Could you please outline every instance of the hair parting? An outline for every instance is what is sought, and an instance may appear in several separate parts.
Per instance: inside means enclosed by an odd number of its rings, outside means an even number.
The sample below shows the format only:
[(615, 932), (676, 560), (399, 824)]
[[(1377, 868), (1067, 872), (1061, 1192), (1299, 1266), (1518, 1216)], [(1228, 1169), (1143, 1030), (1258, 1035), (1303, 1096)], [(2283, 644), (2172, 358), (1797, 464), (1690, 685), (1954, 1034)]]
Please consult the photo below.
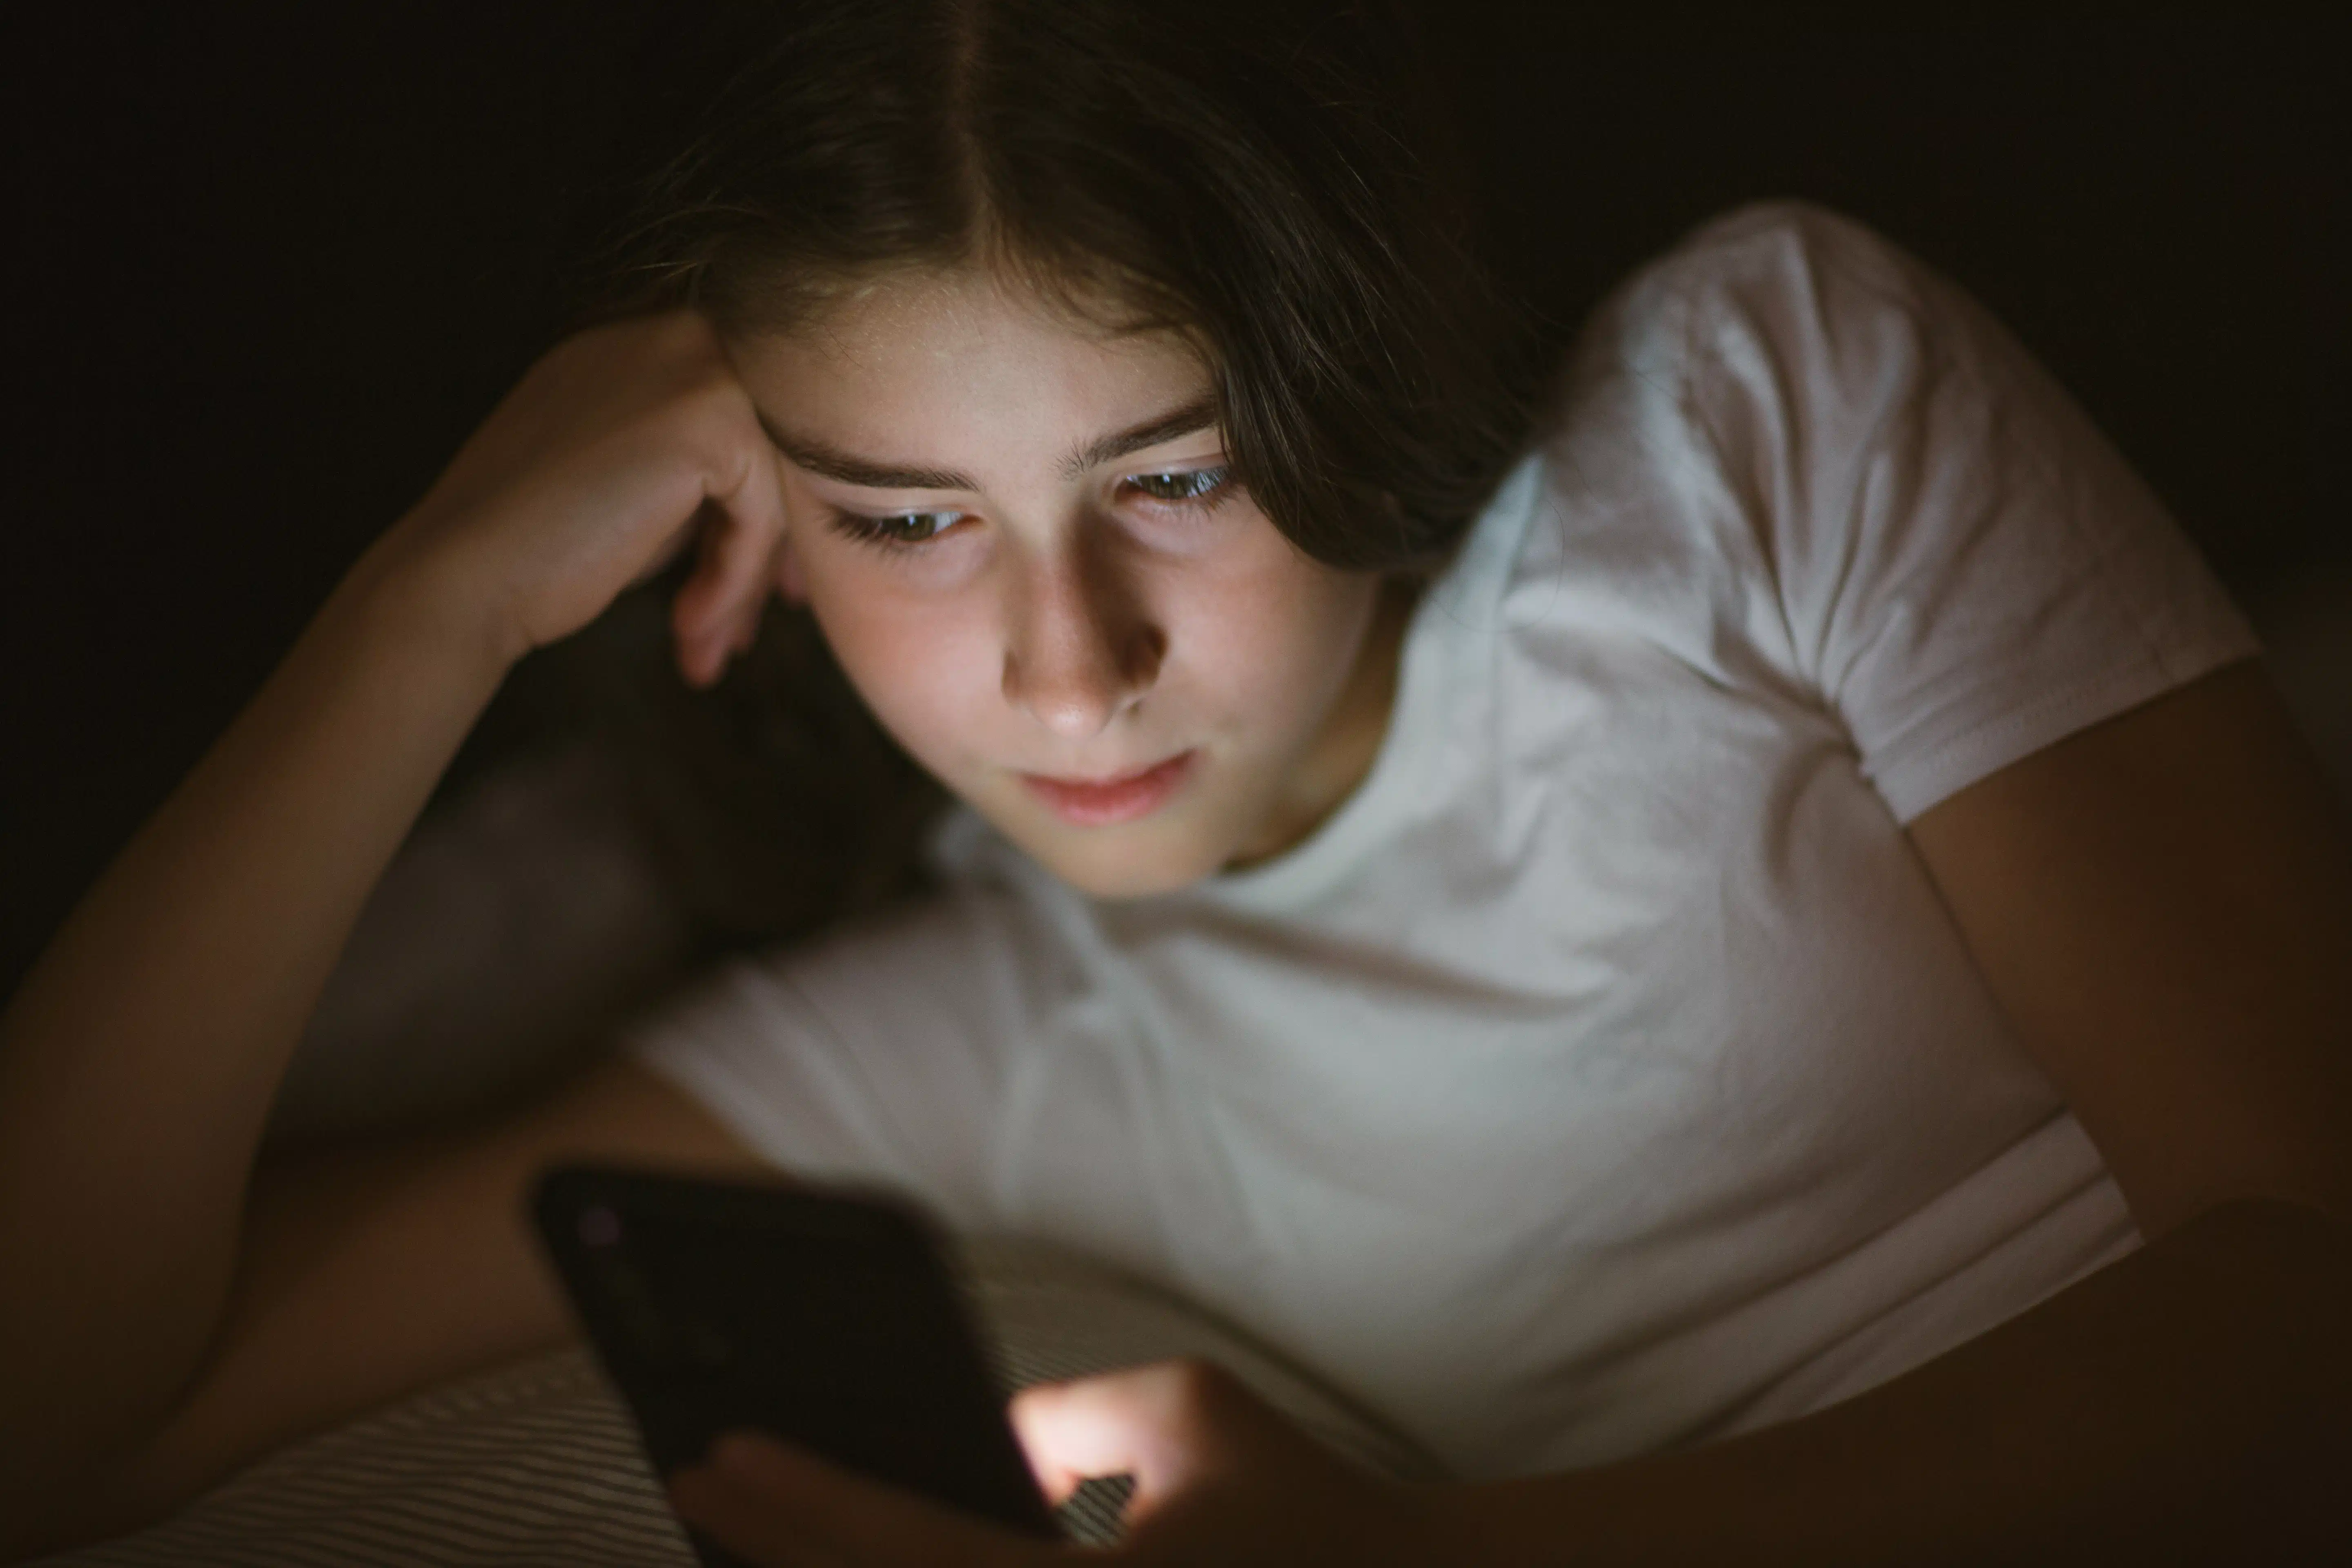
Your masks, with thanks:
[(1129, 0), (802, 0), (782, 12), (772, 43), (713, 99), (698, 135), (647, 183), (638, 215), (614, 249), (599, 314), (688, 303), (738, 335), (793, 330), (845, 290), (892, 273), (979, 268), (998, 274), (1094, 330), (1181, 333), (1209, 366), (1234, 469), (1277, 526), (1310, 557), (1344, 568), (1416, 574), (1445, 561), (1527, 435), (1529, 398), (1507, 351), (1518, 322), (1465, 245), (1469, 219), (1418, 74), (1412, 28), (1396, 6), (1233, 0), (1139, 5)]

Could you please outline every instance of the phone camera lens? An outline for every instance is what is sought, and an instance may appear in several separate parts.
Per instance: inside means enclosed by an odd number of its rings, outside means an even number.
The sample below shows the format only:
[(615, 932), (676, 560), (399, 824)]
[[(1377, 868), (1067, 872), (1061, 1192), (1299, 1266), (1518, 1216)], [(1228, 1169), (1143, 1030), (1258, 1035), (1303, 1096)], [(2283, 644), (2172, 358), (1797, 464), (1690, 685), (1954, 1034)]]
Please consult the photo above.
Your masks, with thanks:
[(623, 1229), (619, 1217), (610, 1207), (595, 1204), (582, 1210), (577, 1217), (577, 1235), (583, 1244), (592, 1247), (607, 1247), (619, 1244)]

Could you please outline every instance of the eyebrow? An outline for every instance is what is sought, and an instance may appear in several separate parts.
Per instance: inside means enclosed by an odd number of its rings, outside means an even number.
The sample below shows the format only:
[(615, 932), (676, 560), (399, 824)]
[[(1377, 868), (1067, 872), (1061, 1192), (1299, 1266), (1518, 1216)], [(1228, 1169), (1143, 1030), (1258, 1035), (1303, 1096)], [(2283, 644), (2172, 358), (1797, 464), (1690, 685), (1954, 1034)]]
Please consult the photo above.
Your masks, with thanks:
[[(772, 443), (796, 466), (820, 476), (861, 488), (951, 490), (976, 490), (982, 487), (971, 477), (959, 471), (866, 458), (782, 429), (761, 413), (759, 422)], [(1102, 436), (1068, 454), (1058, 466), (1065, 478), (1076, 478), (1089, 469), (1148, 447), (1213, 426), (1217, 422), (1214, 399), (1204, 396), (1125, 429)]]
[(1059, 469), (1065, 478), (1076, 479), (1087, 470), (1172, 439), (1212, 427), (1218, 422), (1214, 398), (1203, 396), (1152, 419), (1098, 438), (1064, 458)]

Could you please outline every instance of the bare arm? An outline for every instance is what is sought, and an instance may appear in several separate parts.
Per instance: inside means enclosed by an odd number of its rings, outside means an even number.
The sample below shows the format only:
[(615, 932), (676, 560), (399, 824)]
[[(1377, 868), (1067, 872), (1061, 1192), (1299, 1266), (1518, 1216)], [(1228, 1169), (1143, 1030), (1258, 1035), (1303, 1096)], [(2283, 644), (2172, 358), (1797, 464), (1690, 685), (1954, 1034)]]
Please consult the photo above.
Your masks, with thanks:
[[(561, 1341), (569, 1319), (521, 1222), (525, 1190), (537, 1171), (561, 1159), (593, 1157), (718, 1172), (752, 1170), (758, 1163), (698, 1108), (635, 1065), (618, 1059), (601, 1066), (533, 1112), (476, 1133), (313, 1154), (264, 1165), (256, 1176), (227, 1298), (194, 1379), (175, 1401), (167, 1423), (119, 1451), (76, 1489), (44, 1500), (43, 1546), (107, 1536), (162, 1516), (270, 1448), (400, 1394)], [(13, 1551), (36, 1544), (29, 1537), (5, 1543)]]
[[(418, 508), (355, 567), (255, 700), (85, 899), (0, 1020), (0, 1531), (60, 1510), (59, 1499), (140, 1468), (163, 1432), (196, 1433), (206, 1408), (235, 1408), (279, 1372), (222, 1378), (278, 1331), (265, 1327), (303, 1247), (259, 1256), (266, 1237), (326, 1227), (290, 1194), (254, 1218), (255, 1249), (247, 1246), (247, 1197), (258, 1139), (274, 1089), (358, 910), (458, 743), (520, 653), (578, 628), (687, 538), (707, 505), (719, 510), (676, 615), (682, 662), (694, 679), (711, 679), (756, 619), (781, 524), (771, 452), (706, 326), (674, 316), (574, 339), (535, 368)], [(545, 1300), (493, 1289), (443, 1321), (415, 1318), (412, 1363), (377, 1389), (410, 1384), (467, 1343), (499, 1349), (545, 1333)], [(404, 1157), (393, 1166), (429, 1176), (444, 1205), (501, 1191), (479, 1163), (519, 1158), (514, 1133), (492, 1154)], [(331, 1413), (224, 1415), (224, 1428), (274, 1431)], [(444, 1256), (422, 1240), (398, 1257), (428, 1278)], [(326, 1205), (339, 1226), (368, 1212), (363, 1197)], [(481, 1247), (453, 1243), (446, 1261), (480, 1262)], [(640, 1103), (662, 1094), (640, 1079)]]

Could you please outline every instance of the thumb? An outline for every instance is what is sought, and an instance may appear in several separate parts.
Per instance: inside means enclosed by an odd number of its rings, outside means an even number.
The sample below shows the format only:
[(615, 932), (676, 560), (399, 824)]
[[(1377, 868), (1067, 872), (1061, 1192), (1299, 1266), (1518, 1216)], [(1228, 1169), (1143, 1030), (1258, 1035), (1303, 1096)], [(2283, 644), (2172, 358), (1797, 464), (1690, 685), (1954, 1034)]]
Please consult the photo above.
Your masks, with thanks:
[(1226, 1467), (1234, 1459), (1229, 1405), (1237, 1391), (1229, 1374), (1206, 1363), (1179, 1360), (1062, 1384), (1039, 1384), (1014, 1395), (1008, 1414), (1048, 1500), (1059, 1505), (1087, 1479), (1128, 1473), (1136, 1487), (1126, 1513), (1131, 1524), (1164, 1501)]

